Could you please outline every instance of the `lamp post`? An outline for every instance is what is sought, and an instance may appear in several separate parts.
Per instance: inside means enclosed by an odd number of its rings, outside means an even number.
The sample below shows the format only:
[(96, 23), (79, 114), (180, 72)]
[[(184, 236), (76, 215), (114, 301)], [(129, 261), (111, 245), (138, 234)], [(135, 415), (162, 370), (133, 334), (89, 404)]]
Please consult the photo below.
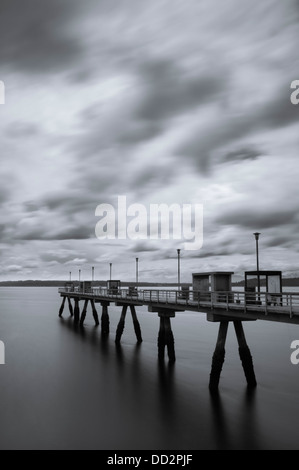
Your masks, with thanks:
[(79, 281), (80, 283), (81, 275), (81, 269), (79, 269)]
[(69, 279), (71, 283), (71, 277), (72, 273), (70, 271), (69, 274)]
[(112, 263), (110, 263), (110, 282), (112, 278)]
[(92, 283), (94, 280), (94, 266), (92, 266)]
[(259, 265), (259, 259), (258, 242), (260, 233), (259, 232), (255, 232), (254, 234), (256, 242), (256, 257), (257, 269), (257, 273), (258, 291), (258, 300), (260, 300), (260, 282)]
[(136, 261), (136, 286), (138, 283), (138, 262), (139, 260), (137, 256)]
[(177, 249), (178, 265), (178, 290), (180, 290), (180, 251), (182, 250), (178, 249)]

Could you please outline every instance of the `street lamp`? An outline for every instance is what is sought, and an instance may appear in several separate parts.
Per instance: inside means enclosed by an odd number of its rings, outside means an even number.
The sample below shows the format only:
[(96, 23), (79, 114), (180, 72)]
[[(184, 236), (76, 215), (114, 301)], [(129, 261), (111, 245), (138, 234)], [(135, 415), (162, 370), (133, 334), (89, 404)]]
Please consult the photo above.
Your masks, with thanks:
[(178, 290), (180, 290), (180, 251), (182, 250), (178, 249), (177, 248), (178, 264)]
[(71, 283), (71, 277), (72, 273), (70, 271), (69, 274), (69, 279)]
[(260, 233), (259, 232), (255, 232), (254, 234), (256, 242), (256, 254), (257, 272), (258, 290), (258, 300), (260, 300), (260, 282), (259, 265), (259, 260), (258, 243)]
[(138, 284), (138, 258), (136, 258), (136, 284)]
[(92, 267), (92, 283), (94, 280), (94, 267)]
[(112, 263), (110, 263), (110, 282), (112, 278)]
[(80, 283), (81, 275), (81, 269), (79, 269), (79, 281)]

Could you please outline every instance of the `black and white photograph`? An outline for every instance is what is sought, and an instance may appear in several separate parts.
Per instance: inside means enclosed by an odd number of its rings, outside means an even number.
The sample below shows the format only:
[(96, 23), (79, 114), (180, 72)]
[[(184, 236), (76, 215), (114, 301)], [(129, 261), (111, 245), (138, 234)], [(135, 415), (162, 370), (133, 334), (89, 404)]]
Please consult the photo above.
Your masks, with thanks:
[(104, 468), (120, 465), (144, 469), (161, 465), (192, 468), (200, 451), (239, 450), (298, 450), (299, 394), (299, 20), (299, 0), (150, 0), (0, 0), (0, 126), (1, 142), (0, 191), (0, 450), (100, 450)]

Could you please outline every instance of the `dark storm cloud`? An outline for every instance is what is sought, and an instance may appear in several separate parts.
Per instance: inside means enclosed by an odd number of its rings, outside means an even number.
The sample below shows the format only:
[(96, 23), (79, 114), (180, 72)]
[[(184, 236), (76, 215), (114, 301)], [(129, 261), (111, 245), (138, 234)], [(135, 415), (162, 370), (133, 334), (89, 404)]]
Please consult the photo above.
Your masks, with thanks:
[(298, 108), (291, 103), (290, 98), (290, 84), (294, 77), (290, 77), (290, 79), (284, 81), (281, 85), (277, 87), (275, 91), (275, 95), (272, 100), (264, 104), (264, 105), (259, 111), (259, 115), (256, 117), (260, 125), (265, 128), (280, 128), (296, 122), (299, 120), (299, 115)]
[(15, 139), (19, 138), (22, 139), (27, 137), (31, 137), (39, 134), (40, 130), (38, 126), (36, 124), (25, 122), (13, 122), (6, 127), (5, 132), (5, 136)]
[[(183, 155), (191, 159), (199, 170), (204, 174), (208, 174), (215, 164), (220, 163), (215, 157), (215, 151), (219, 152), (223, 146), (235, 146), (238, 141), (254, 134), (264, 131), (276, 131), (276, 129), (298, 122), (299, 118), (298, 108), (291, 104), (289, 96), (289, 85), (282, 88), (280, 84), (274, 90), (272, 99), (269, 99), (259, 106), (249, 107), (247, 111), (237, 116), (233, 114), (227, 113), (223, 119), (219, 109), (219, 114), (215, 116), (215, 120), (206, 127), (200, 127), (196, 130), (191, 131), (189, 136), (178, 147), (176, 151), (178, 155)], [(251, 153), (251, 159), (255, 155)], [(235, 155), (230, 153), (230, 157)]]
[(27, 201), (23, 203), (24, 212), (27, 213), (36, 212), (40, 210), (40, 204), (38, 202), (32, 201)]
[(82, 54), (80, 39), (75, 33), (71, 33), (69, 26), (77, 10), (78, 2), (67, 0), (53, 0), (49, 1), (31, 0), (22, 1), (16, 0), (1, 0), (0, 31), (0, 42), (2, 46), (0, 52), (0, 61), (2, 66), (20, 70), (29, 73), (46, 73), (60, 69), (64, 69), (75, 62)]
[(150, 242), (137, 242), (135, 246), (130, 249), (129, 251), (136, 253), (147, 252), (151, 252), (158, 251), (160, 250), (156, 247), (151, 245)]
[[(282, 247), (291, 248), (295, 245), (297, 241), (296, 239), (296, 235), (291, 236), (293, 235), (289, 233), (287, 234), (281, 234), (270, 237), (264, 243), (265, 246), (272, 247)], [(277, 228), (276, 229), (276, 231), (280, 231)]]
[(70, 254), (65, 253), (53, 252), (45, 252), (47, 253), (42, 253), (40, 254), (40, 258), (42, 261), (49, 262), (57, 261), (60, 263), (65, 263), (73, 260), (74, 258), (74, 253)]
[(79, 191), (70, 190), (72, 189), (66, 187), (67, 191), (65, 192), (58, 192), (44, 197), (41, 201), (41, 206), (45, 207), (51, 211), (55, 212), (59, 212), (66, 215), (73, 214), (85, 211), (88, 207), (90, 203), (90, 195), (82, 193)]
[(224, 157), (222, 161), (227, 162), (236, 161), (253, 160), (257, 159), (260, 155), (260, 154), (261, 153), (254, 149), (250, 148), (240, 148), (240, 149), (230, 152), (227, 153)]
[[(149, 121), (163, 120), (174, 117), (185, 112), (189, 112), (212, 99), (216, 99), (225, 90), (227, 83), (227, 74), (214, 73), (201, 70), (185, 70), (179, 67), (174, 61), (166, 60), (149, 59), (148, 61), (140, 65), (139, 76), (142, 85), (144, 89), (144, 94), (137, 109), (137, 117)], [(220, 72), (220, 66), (218, 66), (218, 72)]]
[(257, 208), (253, 207), (249, 209), (245, 208), (231, 209), (231, 210), (215, 218), (215, 222), (222, 225), (233, 225), (245, 228), (255, 229), (256, 228), (263, 229), (278, 226), (281, 224), (293, 224), (296, 220), (297, 212), (293, 210), (283, 209), (275, 210), (275, 208), (259, 207)]
[(0, 187), (0, 204), (1, 204), (9, 200), (10, 195), (10, 191), (9, 187), (1, 186)]
[(28, 241), (33, 240), (83, 240), (89, 238), (94, 237), (94, 227), (86, 226), (75, 225), (70, 227), (58, 227), (48, 231), (46, 227), (42, 227), (30, 229), (18, 229), (17, 233), (14, 237), (15, 240), (24, 240)]
[(71, 147), (81, 160), (83, 152), (85, 159), (99, 153), (100, 149), (131, 147), (150, 140), (162, 134), (169, 129), (169, 121), (199, 108), (210, 100), (216, 100), (222, 95), (227, 87), (228, 76), (219, 65), (217, 74), (204, 70), (185, 69), (180, 66), (178, 61), (166, 59), (158, 59), (153, 56), (136, 60), (126, 70), (136, 81), (135, 87), (129, 90), (130, 96), (127, 101), (120, 102), (115, 113), (98, 102), (80, 112), (78, 116), (81, 123), (82, 133)]

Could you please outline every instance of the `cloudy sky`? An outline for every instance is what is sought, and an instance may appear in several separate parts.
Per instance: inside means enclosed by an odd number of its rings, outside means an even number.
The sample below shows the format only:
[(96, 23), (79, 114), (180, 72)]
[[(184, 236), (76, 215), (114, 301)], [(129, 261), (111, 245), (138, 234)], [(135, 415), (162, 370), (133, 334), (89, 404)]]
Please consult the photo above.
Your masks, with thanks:
[[(113, 278), (135, 280), (135, 258), (139, 257), (139, 281), (177, 281), (177, 248), (181, 248), (181, 280), (191, 282), (191, 272), (214, 270), (231, 270), (240, 275), (246, 270), (255, 269), (255, 244), (253, 232), (260, 232), (260, 269), (282, 269), (284, 275), (299, 275), (299, 163), (299, 107), (290, 102), (290, 83), (299, 77), (298, 43), (299, 31), (299, 0), (225, 0), (80, 0), (0, 0), (0, 79), (5, 83), (5, 105), (0, 105), (1, 131), (0, 203), (1, 207), (0, 280), (35, 279), (68, 279), (71, 271), (73, 278), (91, 279), (91, 266), (95, 266), (95, 278), (108, 279), (109, 263), (113, 263)], [(202, 204), (204, 213), (203, 246), (200, 250), (186, 251), (182, 240), (98, 240), (95, 235), (96, 207), (107, 202), (117, 208), (118, 195), (126, 195), (128, 204), (139, 203), (148, 208), (150, 204)]]

